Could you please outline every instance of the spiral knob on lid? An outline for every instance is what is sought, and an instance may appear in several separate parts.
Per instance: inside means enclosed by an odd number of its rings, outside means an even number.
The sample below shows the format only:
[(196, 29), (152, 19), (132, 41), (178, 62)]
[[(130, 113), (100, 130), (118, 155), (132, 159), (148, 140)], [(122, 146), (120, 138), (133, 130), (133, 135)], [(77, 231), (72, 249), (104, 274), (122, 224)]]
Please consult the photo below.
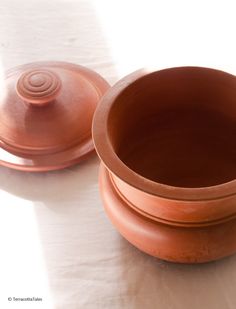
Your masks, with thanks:
[(61, 86), (61, 82), (59, 77), (53, 72), (49, 70), (43, 69), (33, 69), (22, 74), (17, 82), (16, 89), (17, 93), (21, 99), (35, 106), (39, 106), (46, 105), (54, 100), (57, 96), (60, 90)]

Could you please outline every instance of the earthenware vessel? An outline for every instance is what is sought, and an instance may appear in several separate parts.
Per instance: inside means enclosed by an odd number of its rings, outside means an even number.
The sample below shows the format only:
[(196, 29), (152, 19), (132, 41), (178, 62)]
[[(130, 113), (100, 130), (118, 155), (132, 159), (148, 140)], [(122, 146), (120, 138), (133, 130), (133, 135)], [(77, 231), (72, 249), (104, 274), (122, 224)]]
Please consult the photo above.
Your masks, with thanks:
[(122, 79), (105, 94), (96, 110), (93, 123), (93, 138), (97, 152), (102, 162), (100, 172), (100, 191), (107, 214), (121, 234), (131, 243), (148, 254), (170, 261), (185, 263), (197, 263), (210, 261), (233, 254), (236, 250), (236, 76), (217, 70), (198, 67), (179, 67), (156, 71), (140, 70)]
[(97, 105), (101, 97), (109, 87), (108, 83), (100, 76), (96, 73), (84, 67), (78, 65), (62, 62), (38, 62), (30, 64), (24, 65), (12, 69), (6, 72), (5, 77), (1, 84), (0, 111), (0, 164), (6, 166), (16, 169), (28, 171), (45, 171), (63, 168), (78, 162), (92, 152), (94, 148), (91, 135), (91, 130), (92, 118)]

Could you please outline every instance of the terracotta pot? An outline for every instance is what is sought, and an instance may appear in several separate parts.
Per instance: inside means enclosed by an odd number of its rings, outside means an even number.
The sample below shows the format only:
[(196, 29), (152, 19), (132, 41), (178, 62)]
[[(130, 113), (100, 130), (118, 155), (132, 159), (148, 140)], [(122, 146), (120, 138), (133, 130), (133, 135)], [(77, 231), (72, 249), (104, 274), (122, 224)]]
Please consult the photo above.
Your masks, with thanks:
[(84, 67), (70, 63), (60, 62), (36, 62), (14, 68), (6, 72), (5, 79), (1, 85), (0, 102), (0, 164), (11, 168), (28, 171), (45, 171), (59, 169), (77, 163), (93, 151), (94, 148), (91, 133), (92, 120), (94, 112), (101, 97), (109, 87), (108, 83), (100, 76), (96, 73)]
[(107, 214), (116, 227), (125, 238), (138, 248), (151, 255), (174, 262), (197, 263), (214, 260), (232, 254), (236, 251), (236, 98), (236, 77), (227, 73), (212, 69), (196, 67), (179, 67), (153, 72), (142, 70), (134, 73), (121, 80), (105, 94), (96, 110), (93, 125), (93, 136), (96, 150), (102, 161), (100, 173), (100, 190)]

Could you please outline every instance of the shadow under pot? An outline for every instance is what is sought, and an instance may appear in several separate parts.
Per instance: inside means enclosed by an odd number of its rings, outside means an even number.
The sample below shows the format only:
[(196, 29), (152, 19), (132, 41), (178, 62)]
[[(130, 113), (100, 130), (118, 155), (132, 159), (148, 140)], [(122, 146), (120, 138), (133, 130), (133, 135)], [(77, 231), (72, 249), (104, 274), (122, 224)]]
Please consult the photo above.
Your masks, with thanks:
[(153, 72), (140, 70), (124, 78), (107, 92), (97, 108), (93, 122), (93, 137), (96, 150), (102, 161), (100, 172), (100, 191), (107, 214), (120, 233), (131, 243), (148, 254), (169, 261), (185, 263), (200, 263), (218, 259), (233, 254), (236, 250), (236, 108), (236, 76), (217, 70), (198, 67), (177, 67)]

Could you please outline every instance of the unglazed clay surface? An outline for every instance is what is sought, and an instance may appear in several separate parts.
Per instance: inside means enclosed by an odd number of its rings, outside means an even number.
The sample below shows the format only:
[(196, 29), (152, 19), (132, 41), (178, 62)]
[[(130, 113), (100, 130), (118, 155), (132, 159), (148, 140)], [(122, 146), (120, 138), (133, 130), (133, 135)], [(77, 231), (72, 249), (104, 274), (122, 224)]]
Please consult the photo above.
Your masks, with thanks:
[[(234, 231), (236, 214), (236, 146), (235, 142), (236, 130), (236, 80), (235, 76), (216, 70), (198, 67), (180, 67), (153, 72), (139, 71), (126, 77), (115, 85), (103, 98), (95, 114), (93, 126), (93, 133), (96, 149), (105, 167), (101, 169), (100, 188), (106, 210), (115, 225), (124, 237), (140, 249), (152, 255), (168, 260), (184, 263), (198, 263), (214, 260), (232, 254), (236, 251)], [(105, 138), (101, 138), (103, 133)]]
[(6, 77), (4, 81), (4, 91), (5, 95), (2, 99), (0, 107), (0, 140), (1, 144), (0, 157), (0, 164), (21, 170), (34, 171), (40, 171), (60, 169), (78, 162), (93, 150), (93, 144), (91, 138), (91, 127), (93, 114), (100, 98), (109, 87), (107, 82), (95, 72), (81, 66), (69, 63), (59, 62), (38, 62), (30, 64), (24, 65), (12, 69), (6, 72)]
[(112, 183), (111, 176), (104, 166), (102, 165), (100, 169), (100, 185), (101, 193), (105, 209), (111, 221), (126, 239), (141, 250), (151, 255), (171, 262), (190, 263), (202, 263), (218, 259), (230, 255), (236, 251), (235, 232), (236, 234), (236, 218), (225, 223), (208, 226), (195, 227), (187, 228), (187, 226), (174, 226), (169, 222), (158, 222), (147, 217), (145, 213), (141, 214), (127, 204), (127, 200), (123, 199)]
[(125, 89), (116, 99), (110, 111), (108, 122), (108, 133), (115, 152), (124, 163), (134, 171), (143, 176), (158, 183), (170, 185), (176, 187), (206, 187), (216, 185), (236, 179), (236, 166), (235, 161), (236, 147), (235, 143), (236, 129), (235, 78), (211, 70), (182, 68), (174, 70), (165, 70), (144, 76)]

